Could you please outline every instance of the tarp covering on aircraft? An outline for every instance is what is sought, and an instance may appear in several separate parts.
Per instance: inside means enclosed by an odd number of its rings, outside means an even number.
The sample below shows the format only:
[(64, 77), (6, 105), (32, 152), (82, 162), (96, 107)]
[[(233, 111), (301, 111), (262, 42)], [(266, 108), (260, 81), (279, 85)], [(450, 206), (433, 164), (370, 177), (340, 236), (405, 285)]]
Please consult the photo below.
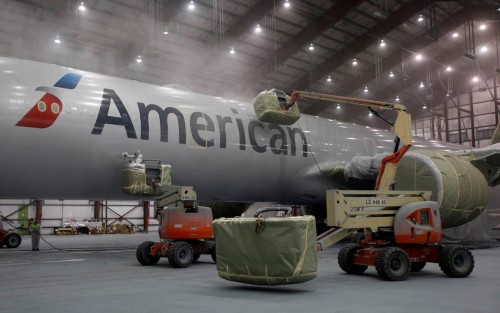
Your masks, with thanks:
[(473, 166), (470, 162), (457, 156), (444, 152), (429, 150), (417, 150), (419, 151), (409, 152), (403, 157), (398, 166), (395, 189), (398, 190), (430, 190), (432, 193), (432, 200), (437, 202), (440, 208), (443, 229), (462, 225), (480, 215), (487, 205), (488, 187), (486, 180), (479, 170)]
[(277, 285), (302, 283), (317, 278), (316, 227), (314, 216), (280, 218), (276, 217), (264, 218), (242, 217), (217, 219), (213, 223), (216, 242), (216, 265), (219, 276), (224, 279), (237, 282), (256, 285)]
[[(300, 117), (300, 111), (297, 103), (296, 103), (286, 111), (284, 107), (284, 103), (280, 103), (280, 101), (275, 91), (273, 89), (268, 91), (263, 91), (253, 100), (254, 110), (260, 122), (264, 122), (283, 125), (291, 125), (295, 123)], [(286, 103), (290, 100), (290, 96), (286, 96)]]
[[(146, 183), (146, 170), (143, 168), (124, 168), (122, 174), (122, 191), (127, 194), (132, 195), (155, 195), (155, 190), (151, 184)], [(159, 184), (163, 185), (171, 185), (171, 169), (170, 165), (161, 165), (161, 171)]]

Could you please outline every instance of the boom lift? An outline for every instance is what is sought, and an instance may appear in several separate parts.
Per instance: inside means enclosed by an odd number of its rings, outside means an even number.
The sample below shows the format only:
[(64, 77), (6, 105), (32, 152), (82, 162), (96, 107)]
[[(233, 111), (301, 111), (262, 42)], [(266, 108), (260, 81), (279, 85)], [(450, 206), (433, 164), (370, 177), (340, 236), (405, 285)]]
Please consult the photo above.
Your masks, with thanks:
[(474, 265), (473, 256), (467, 248), (457, 245), (440, 245), (442, 230), (438, 204), (430, 199), (431, 194), (427, 191), (392, 191), (398, 163), (412, 145), (411, 116), (407, 113), (405, 105), (302, 91), (294, 91), (288, 103), (282, 92), (276, 92), (282, 110), (287, 110), (294, 105), (298, 97), (339, 102), (397, 111), (397, 117), (393, 126), (396, 134), (396, 144), (393, 153), (383, 159), (376, 182), (375, 191), (351, 191), (327, 190), (327, 225), (336, 227), (330, 231), (318, 236), (317, 251), (322, 250), (340, 241), (359, 229), (364, 229), (365, 239), (341, 248), (338, 255), (339, 266), (348, 274), (361, 274), (370, 266), (374, 266), (380, 277), (386, 280), (405, 280), (410, 271), (419, 272), (427, 262), (439, 263), (441, 270), (450, 277), (466, 277), (472, 272)]
[[(158, 231), (160, 239), (158, 242), (146, 241), (140, 244), (136, 251), (136, 258), (143, 265), (154, 265), (163, 257), (167, 257), (172, 267), (183, 268), (198, 260), (201, 254), (210, 254), (215, 262), (215, 243), (213, 239), (212, 223), (213, 219), (211, 208), (197, 205), (197, 194), (191, 186), (173, 186), (164, 182), (165, 171), (171, 167), (161, 165), (160, 160), (142, 160), (142, 156), (138, 150), (134, 155), (123, 153), (127, 167), (124, 171), (124, 175), (137, 177), (135, 181), (131, 181), (130, 178), (126, 179), (128, 186), (123, 190), (138, 192), (147, 192), (155, 195), (154, 205), (155, 211), (155, 217), (160, 223)], [(136, 187), (130, 189), (129, 184)], [(128, 165), (132, 163), (132, 168)]]

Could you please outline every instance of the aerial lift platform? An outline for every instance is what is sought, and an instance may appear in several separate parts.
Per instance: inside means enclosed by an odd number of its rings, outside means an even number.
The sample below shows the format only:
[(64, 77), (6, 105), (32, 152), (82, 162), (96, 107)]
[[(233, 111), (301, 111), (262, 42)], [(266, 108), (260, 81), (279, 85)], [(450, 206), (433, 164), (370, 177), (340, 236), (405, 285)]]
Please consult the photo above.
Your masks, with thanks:
[(289, 99), (283, 92), (277, 91), (276, 94), (282, 110), (287, 110), (294, 105), (299, 97), (321, 100), (340, 102), (366, 106), (375, 113), (371, 108), (376, 108), (396, 111), (398, 117), (393, 125), (396, 136), (394, 152), (383, 159), (374, 190), (349, 191), (327, 190), (327, 224), (335, 228), (317, 237), (317, 251), (323, 250), (345, 238), (360, 229), (364, 230), (364, 239), (357, 243), (350, 244), (340, 249), (338, 256), (339, 266), (348, 274), (360, 274), (373, 265), (381, 278), (393, 281), (406, 279), (410, 271), (416, 272), (422, 269), (427, 262), (438, 263), (442, 271), (449, 277), (467, 277), (474, 269), (474, 258), (468, 249), (459, 245), (440, 245), (442, 231), (439, 207), (435, 201), (430, 201), (432, 194), (428, 191), (393, 191), (398, 163), (412, 145), (411, 118), (403, 105), (399, 104), (331, 95), (304, 91), (295, 91)]

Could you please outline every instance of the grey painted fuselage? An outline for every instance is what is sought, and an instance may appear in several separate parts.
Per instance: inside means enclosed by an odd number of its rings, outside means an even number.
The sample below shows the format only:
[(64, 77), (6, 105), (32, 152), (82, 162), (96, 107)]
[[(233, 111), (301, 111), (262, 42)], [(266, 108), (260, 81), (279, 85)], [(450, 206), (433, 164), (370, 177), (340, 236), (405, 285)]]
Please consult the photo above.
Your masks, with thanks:
[[(324, 204), (325, 190), (338, 187), (333, 180), (322, 177), (320, 170), (349, 162), (354, 155), (369, 155), (392, 151), (394, 136), (392, 132), (304, 115), (292, 126), (281, 126), (259, 122), (250, 104), (57, 66), (30, 61), (5, 58), (0, 58), (0, 85), (2, 114), (0, 118), (0, 149), (1, 153), (0, 198), (62, 199), (131, 199), (121, 189), (122, 152), (141, 151), (145, 158), (155, 158), (173, 166), (173, 184), (194, 186), (201, 200), (242, 201), (250, 202), (265, 201), (300, 204)], [(50, 126), (16, 126), (47, 92), (52, 93), (61, 100), (62, 108)], [(68, 72), (77, 74), (82, 77), (74, 89), (50, 87)], [(447, 149), (442, 143), (433, 141), (425, 144)], [(49, 104), (41, 109), (50, 110)]]

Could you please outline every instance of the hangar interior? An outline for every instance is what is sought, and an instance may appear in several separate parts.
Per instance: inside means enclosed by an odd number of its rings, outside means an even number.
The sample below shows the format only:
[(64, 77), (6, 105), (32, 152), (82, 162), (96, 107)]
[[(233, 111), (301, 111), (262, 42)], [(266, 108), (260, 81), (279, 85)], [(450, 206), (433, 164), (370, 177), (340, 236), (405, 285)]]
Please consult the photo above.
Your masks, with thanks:
[[(294, 90), (309, 90), (323, 93), (401, 103), (406, 105), (413, 117), (413, 135), (474, 147), (488, 146), (499, 119), (497, 98), (500, 67), (498, 42), (500, 14), (497, 1), (480, 0), (468, 1), (431, 0), (422, 1), (402, 0), (354, 0), (350, 1), (320, 0), (287, 1), (249, 0), (202, 0), (190, 1), (168, 0), (131, 1), (97, 0), (87, 1), (39, 0), (17, 1), (0, 0), (0, 55), (55, 64), (158, 85), (169, 85), (181, 89), (248, 102), (263, 89), (276, 88), (290, 93)], [(103, 218), (107, 211), (112, 222), (127, 220), (144, 229), (146, 211), (152, 216), (152, 205), (132, 201), (119, 204), (97, 205), (111, 210), (98, 209), (90, 199), (77, 202), (61, 200), (46, 200), (44, 213), (48, 228), (60, 226), (63, 219)], [(386, 129), (391, 128), (367, 110), (347, 104), (330, 104), (309, 100), (301, 100), (301, 111), (307, 114)], [(1, 205), (4, 216), (15, 217), (20, 208), (29, 207), (29, 219), (41, 214), (34, 200), (2, 200)]]

